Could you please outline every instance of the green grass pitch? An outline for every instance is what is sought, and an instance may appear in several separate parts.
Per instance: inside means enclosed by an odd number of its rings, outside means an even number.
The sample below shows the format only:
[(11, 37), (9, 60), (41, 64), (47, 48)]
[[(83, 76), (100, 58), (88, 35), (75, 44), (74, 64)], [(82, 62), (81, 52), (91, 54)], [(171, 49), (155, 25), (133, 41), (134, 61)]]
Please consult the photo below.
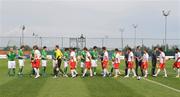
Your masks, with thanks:
[[(16, 76), (8, 77), (7, 74), (7, 60), (0, 60), (0, 97), (180, 97), (180, 78), (175, 78), (176, 74), (176, 72), (172, 69), (172, 65), (173, 61), (168, 61), (167, 64), (168, 78), (163, 78), (163, 73), (162, 73), (157, 77), (156, 78), (148, 76), (148, 80), (143, 79), (139, 80), (135, 78), (123, 78), (124, 74), (117, 78), (109, 77), (104, 78), (100, 76), (82, 78), (79, 76), (76, 78), (68, 78), (60, 77), (56, 79), (53, 79), (51, 73), (52, 75), (52, 64), (50, 60), (48, 63), (47, 71), (48, 75), (45, 77), (41, 77), (38, 79), (33, 79), (35, 78), (29, 76), (29, 74), (31, 70), (31, 66), (28, 59), (25, 63), (24, 73), (23, 77), (17, 77), (18, 68), (16, 68)], [(124, 62), (122, 62), (120, 66), (121, 73), (123, 73), (124, 69)], [(98, 68), (98, 73), (102, 72), (101, 71), (100, 65)], [(152, 67), (149, 67), (149, 74), (150, 72), (150, 68)], [(80, 72), (79, 68), (77, 72)], [(18, 64), (15, 65), (18, 67)]]

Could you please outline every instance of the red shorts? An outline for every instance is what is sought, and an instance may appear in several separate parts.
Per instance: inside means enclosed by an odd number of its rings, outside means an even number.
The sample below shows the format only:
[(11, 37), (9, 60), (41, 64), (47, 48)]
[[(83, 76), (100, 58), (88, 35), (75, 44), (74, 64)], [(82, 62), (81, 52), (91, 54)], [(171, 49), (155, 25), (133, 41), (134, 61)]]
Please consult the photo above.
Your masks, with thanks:
[(33, 61), (35, 62), (32, 62), (32, 67), (35, 68), (40, 68), (40, 59), (36, 59), (36, 60)]
[(165, 68), (165, 64), (164, 63), (160, 63), (159, 66), (160, 69), (164, 69)]
[(132, 69), (133, 68), (134, 68), (133, 64), (134, 66), (133, 62), (128, 62), (128, 68)]
[(175, 62), (175, 66), (176, 68), (180, 68), (180, 62)]
[(107, 68), (108, 64), (108, 61), (103, 61), (103, 68)]
[(144, 69), (148, 69), (148, 62), (142, 62), (141, 68)]
[(91, 67), (91, 62), (85, 62), (85, 65), (87, 69), (90, 69)]
[(119, 63), (114, 63), (114, 69), (119, 69)]
[(74, 61), (72, 62), (71, 60), (69, 63), (70, 65), (70, 69), (72, 69), (70, 70), (75, 69), (76, 65), (76, 62)]
[(176, 66), (177, 62), (174, 62), (173, 67), (174, 68), (178, 68)]

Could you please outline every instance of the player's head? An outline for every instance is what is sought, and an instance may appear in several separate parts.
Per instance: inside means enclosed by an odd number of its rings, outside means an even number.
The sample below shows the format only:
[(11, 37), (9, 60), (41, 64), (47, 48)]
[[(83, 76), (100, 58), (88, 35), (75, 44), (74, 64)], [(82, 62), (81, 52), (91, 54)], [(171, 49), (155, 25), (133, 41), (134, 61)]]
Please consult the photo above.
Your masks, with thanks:
[(48, 48), (45, 46), (42, 48), (45, 50)]
[(88, 50), (85, 46), (83, 49), (84, 51), (88, 51)]
[(129, 46), (127, 49), (128, 52), (131, 52), (132, 50)]
[(178, 53), (179, 51), (178, 47), (177, 49), (176, 47), (175, 52)]
[(10, 47), (9, 50), (11, 52), (13, 52), (13, 47)]
[(119, 49), (117, 48), (115, 48), (115, 52), (119, 52)]
[(36, 44), (33, 49), (36, 50), (38, 49), (38, 46)]
[(94, 46), (93, 49), (96, 50), (97, 48), (97, 46)]
[(147, 53), (148, 52), (146, 48), (144, 49), (144, 53)]
[(106, 51), (106, 47), (102, 47), (102, 50), (105, 51)]
[(158, 47), (154, 47), (154, 50), (157, 51), (158, 49)]
[(59, 45), (56, 45), (55, 48), (56, 50), (59, 49)]
[(136, 50), (140, 50), (140, 46), (138, 46), (137, 45)]
[(38, 47), (39, 46), (35, 45), (33, 47), (34, 50), (38, 49)]
[(25, 46), (23, 45), (19, 48), (23, 50), (24, 50)]
[(70, 48), (65, 48), (64, 51), (68, 51), (69, 49)]
[(163, 52), (163, 51), (162, 47), (161, 47), (157, 49), (161, 52)]

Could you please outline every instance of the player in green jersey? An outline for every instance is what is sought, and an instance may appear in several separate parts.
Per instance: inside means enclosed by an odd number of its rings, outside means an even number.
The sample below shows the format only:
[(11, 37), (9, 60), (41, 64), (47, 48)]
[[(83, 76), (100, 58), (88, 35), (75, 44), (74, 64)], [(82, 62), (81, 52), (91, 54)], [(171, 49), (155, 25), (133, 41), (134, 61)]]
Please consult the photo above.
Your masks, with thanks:
[(91, 62), (92, 66), (93, 75), (96, 75), (96, 71), (97, 65), (98, 56), (97, 47), (95, 45), (93, 48), (93, 52), (92, 50), (91, 53), (90, 53), (92, 57), (92, 58)]
[(80, 54), (80, 61), (81, 59), (80, 65), (81, 69), (81, 73), (83, 73), (85, 68), (85, 63), (86, 51), (84, 50), (82, 50)]
[(41, 52), (42, 57), (41, 55), (42, 58), (41, 58), (42, 72), (42, 76), (46, 76), (46, 72), (47, 62), (47, 48), (48, 47), (44, 46)]
[(16, 54), (13, 49), (14, 48), (10, 48), (8, 54), (7, 53), (8, 63), (8, 76), (12, 75), (11, 74), (11, 71), (13, 71), (13, 77), (15, 74), (16, 62), (15, 63)]
[(64, 73), (65, 75), (63, 76), (68, 77), (67, 73), (68, 67), (69, 55), (69, 49), (67, 48), (65, 48), (64, 52), (63, 56), (64, 55), (63, 57), (64, 61)]
[(17, 74), (22, 75), (23, 70), (24, 66), (24, 63), (25, 59), (24, 61), (25, 58), (23, 50), (24, 52), (24, 48), (23, 44), (20, 48), (20, 49), (17, 50), (18, 59), (19, 63), (19, 73)]

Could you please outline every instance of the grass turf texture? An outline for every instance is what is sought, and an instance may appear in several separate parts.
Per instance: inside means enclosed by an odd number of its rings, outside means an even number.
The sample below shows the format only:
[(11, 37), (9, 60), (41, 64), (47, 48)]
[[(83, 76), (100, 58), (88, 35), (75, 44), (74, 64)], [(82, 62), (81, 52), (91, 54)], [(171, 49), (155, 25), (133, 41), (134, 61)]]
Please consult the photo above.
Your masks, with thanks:
[[(33, 79), (35, 78), (29, 76), (29, 74), (31, 70), (31, 66), (28, 59), (25, 63), (24, 73), (24, 77), (18, 77), (17, 72), (18, 74), (18, 68), (16, 68), (16, 76), (12, 77), (14, 76), (8, 77), (7, 74), (7, 60), (0, 60), (0, 97), (178, 97), (180, 96), (180, 92), (175, 91), (166, 87), (160, 86), (162, 85), (155, 84), (144, 79), (138, 80), (135, 78), (123, 78), (123, 76), (121, 76), (117, 78), (110, 77), (102, 78), (101, 76), (81, 78), (82, 77), (72, 78), (68, 78), (60, 77), (56, 79), (53, 79), (51, 73), (52, 75), (52, 64), (50, 60), (48, 63), (47, 72), (47, 76), (45, 77), (41, 77), (38, 79)], [(158, 77), (154, 78), (155, 77), (148, 76), (148, 80), (149, 79), (176, 89), (180, 90), (180, 78), (175, 78), (176, 72), (172, 69), (172, 65), (173, 61), (168, 61), (167, 64), (168, 78), (163, 78), (163, 73), (161, 73)], [(124, 72), (124, 62), (122, 62), (120, 66), (120, 70)], [(101, 69), (99, 65), (98, 69), (98, 73), (101, 73)], [(80, 72), (79, 66), (78, 68), (78, 72)], [(149, 67), (149, 74), (150, 72), (150, 68), (152, 67)], [(18, 64), (16, 64), (16, 67), (18, 67)]]

